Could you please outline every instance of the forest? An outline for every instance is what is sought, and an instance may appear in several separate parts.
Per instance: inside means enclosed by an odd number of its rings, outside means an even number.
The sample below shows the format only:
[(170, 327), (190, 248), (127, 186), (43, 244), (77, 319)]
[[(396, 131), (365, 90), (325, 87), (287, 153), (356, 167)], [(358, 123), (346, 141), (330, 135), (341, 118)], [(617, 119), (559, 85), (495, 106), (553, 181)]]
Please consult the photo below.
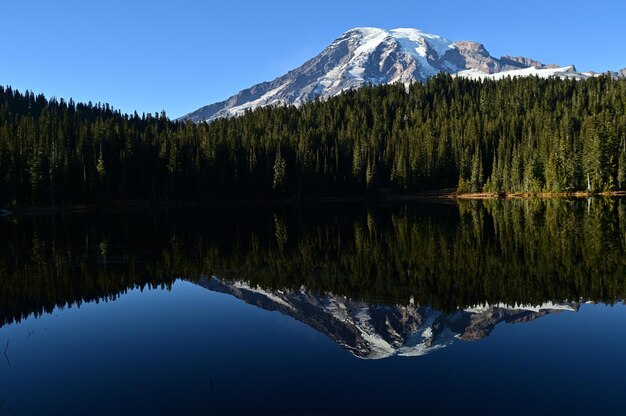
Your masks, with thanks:
[(444, 312), (484, 303), (541, 304), (550, 301), (594, 301), (612, 304), (626, 299), (626, 200), (622, 198), (593, 198), (589, 200), (533, 199), (461, 201), (457, 204), (404, 204), (388, 207), (337, 204), (295, 209), (285, 206), (245, 207), (181, 208), (157, 211), (147, 216), (145, 210), (23, 217), (14, 222), (0, 220), (0, 277), (0, 325), (22, 319), (31, 314), (51, 313), (55, 307), (79, 306), (84, 302), (113, 300), (131, 288), (168, 287), (179, 278), (194, 282), (206, 276), (241, 281), (270, 290), (307, 290), (317, 293), (332, 293), (376, 304), (407, 304), (411, 298), (419, 305), (430, 305)]
[(423, 84), (367, 86), (327, 100), (316, 99), (298, 108), (293, 106), (271, 107), (249, 111), (239, 117), (198, 124), (171, 120), (164, 114), (124, 114), (105, 104), (81, 103), (20, 92), (8, 87), (0, 88), (0, 207), (101, 205), (129, 201), (147, 201), (155, 203), (269, 199), (294, 201), (319, 196), (375, 196), (382, 192), (409, 193), (445, 188), (457, 188), (459, 193), (488, 192), (496, 194), (587, 191), (594, 192), (626, 190), (626, 81), (603, 76), (583, 80), (541, 79), (534, 77), (486, 81), (476, 81), (440, 74)]

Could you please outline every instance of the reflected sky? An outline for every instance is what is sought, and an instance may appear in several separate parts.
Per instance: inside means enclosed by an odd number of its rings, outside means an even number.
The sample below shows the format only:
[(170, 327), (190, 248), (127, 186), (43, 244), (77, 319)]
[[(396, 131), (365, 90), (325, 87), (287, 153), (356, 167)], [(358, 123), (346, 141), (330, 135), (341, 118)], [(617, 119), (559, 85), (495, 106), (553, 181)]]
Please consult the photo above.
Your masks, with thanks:
[(97, 414), (130, 413), (170, 414), (183, 411), (190, 414), (374, 414), (431, 409), (437, 411), (486, 411), (507, 408), (511, 414), (555, 411), (594, 412), (619, 410), (623, 384), (620, 370), (626, 369), (626, 332), (626, 307), (583, 304), (578, 311), (544, 316), (527, 324), (498, 324), (489, 337), (471, 342), (459, 342), (422, 357), (393, 357), (383, 360), (361, 360), (320, 332), (291, 317), (251, 305), (231, 295), (214, 292), (192, 283), (178, 280), (169, 289), (130, 290), (114, 301), (85, 303), (0, 328), (0, 343), (10, 340), (5, 362), (0, 366), (1, 414)]

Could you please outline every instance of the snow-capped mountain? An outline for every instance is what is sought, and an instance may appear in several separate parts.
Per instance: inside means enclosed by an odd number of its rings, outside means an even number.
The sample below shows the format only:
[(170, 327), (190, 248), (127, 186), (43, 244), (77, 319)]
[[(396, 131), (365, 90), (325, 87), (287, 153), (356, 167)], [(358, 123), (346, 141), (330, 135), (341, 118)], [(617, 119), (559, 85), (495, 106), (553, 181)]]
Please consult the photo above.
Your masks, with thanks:
[(458, 72), (453, 76), (460, 76), (472, 79), (479, 80), (489, 79), (496, 80), (502, 79), (508, 77), (512, 77), (537, 76), (543, 78), (555, 76), (562, 78), (581, 79), (585, 79), (593, 76), (597, 76), (598, 74), (590, 72), (585, 73), (579, 72), (576, 69), (574, 65), (563, 67), (555, 67), (543, 68), (531, 67), (520, 69), (511, 70), (495, 73), (486, 73), (475, 69), (471, 69)]
[(427, 306), (421, 306), (409, 301), (409, 306), (395, 305), (373, 305), (332, 294), (315, 294), (304, 289), (298, 290), (270, 291), (254, 287), (243, 281), (225, 281), (209, 277), (198, 280), (196, 284), (216, 292), (228, 294), (265, 310), (276, 311), (302, 322), (327, 336), (355, 356), (364, 359), (379, 359), (395, 356), (420, 356), (445, 347), (458, 340), (476, 340), (488, 336), (495, 326), (502, 322), (514, 323), (530, 321), (549, 314), (564, 311), (577, 311), (579, 306), (576, 302), (558, 303), (549, 302), (539, 306), (527, 305), (481, 305), (445, 314)]
[(474, 78), (485, 78), (534, 75), (543, 76), (557, 76), (573, 78), (585, 78), (596, 74), (590, 73), (578, 73), (573, 66), (561, 68), (554, 65), (545, 65), (529, 58), (505, 56), (498, 58), (492, 57), (482, 44), (469, 41), (452, 41), (445, 38), (418, 30), (405, 28), (389, 30), (374, 28), (357, 28), (348, 31), (333, 42), (318, 55), (298, 68), (270, 82), (264, 82), (244, 90), (224, 101), (203, 107), (182, 117), (197, 122), (205, 120), (209, 121), (241, 114), (246, 110), (268, 105), (294, 104), (298, 105), (317, 96), (327, 98), (338, 94), (347, 89), (356, 88), (366, 84), (402, 83), (406, 85), (414, 81), (423, 81), (440, 72), (444, 72)]

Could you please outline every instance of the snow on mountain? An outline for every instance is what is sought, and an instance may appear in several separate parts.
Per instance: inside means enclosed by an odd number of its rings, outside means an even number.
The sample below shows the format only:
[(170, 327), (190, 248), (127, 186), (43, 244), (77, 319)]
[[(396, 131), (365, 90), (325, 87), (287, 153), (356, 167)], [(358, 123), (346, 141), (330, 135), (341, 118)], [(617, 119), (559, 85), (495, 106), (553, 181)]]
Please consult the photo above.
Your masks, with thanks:
[(347, 89), (357, 88), (366, 84), (397, 83), (408, 84), (415, 81), (424, 81), (440, 72), (453, 73), (470, 70), (472, 74), (491, 74), (531, 67), (544, 68), (543, 64), (525, 57), (492, 57), (482, 44), (469, 41), (454, 42), (440, 36), (409, 28), (387, 30), (376, 28), (356, 28), (348, 31), (334, 41), (319, 54), (296, 69), (270, 82), (264, 82), (244, 90), (224, 101), (203, 107), (182, 117), (197, 122), (204, 120), (209, 121), (241, 114), (246, 110), (268, 105), (294, 104), (299, 105), (318, 96), (326, 98), (336, 95)]
[(542, 68), (530, 67), (521, 69), (505, 71), (497, 73), (488, 74), (475, 69), (471, 69), (458, 72), (454, 75), (476, 80), (482, 80), (487, 79), (498, 80), (509, 77), (514, 78), (519, 77), (536, 76), (542, 78), (557, 77), (575, 79), (585, 79), (591, 77), (601, 75), (589, 72), (585, 73), (577, 72), (575, 67), (572, 65), (570, 66), (562, 67)]
[(570, 302), (557, 303), (549, 302), (542, 305), (479, 305), (445, 314), (430, 307), (417, 305), (410, 301), (408, 306), (398, 305), (374, 305), (333, 294), (315, 294), (304, 289), (276, 291), (264, 290), (241, 281), (223, 281), (215, 277), (199, 279), (197, 284), (210, 290), (231, 295), (249, 304), (271, 311), (277, 311), (300, 321), (327, 336), (355, 356), (364, 359), (379, 359), (395, 356), (420, 356), (448, 346), (458, 340), (476, 340), (488, 336), (495, 326), (501, 322), (526, 322), (553, 313), (578, 310), (578, 303)]

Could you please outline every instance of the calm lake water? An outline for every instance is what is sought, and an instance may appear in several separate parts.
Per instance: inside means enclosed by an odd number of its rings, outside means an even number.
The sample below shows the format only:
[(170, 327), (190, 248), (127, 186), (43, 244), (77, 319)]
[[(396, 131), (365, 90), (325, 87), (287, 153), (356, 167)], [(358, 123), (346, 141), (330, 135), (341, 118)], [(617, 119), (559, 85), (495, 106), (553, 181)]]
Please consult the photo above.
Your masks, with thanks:
[(569, 414), (623, 413), (626, 358), (626, 234), (626, 199), (596, 199), (592, 200), (496, 201), (368, 207), (357, 205), (324, 205), (293, 208), (238, 208), (60, 215), (3, 219), (0, 223), (0, 415), (171, 414), (335, 415), (448, 413)]

